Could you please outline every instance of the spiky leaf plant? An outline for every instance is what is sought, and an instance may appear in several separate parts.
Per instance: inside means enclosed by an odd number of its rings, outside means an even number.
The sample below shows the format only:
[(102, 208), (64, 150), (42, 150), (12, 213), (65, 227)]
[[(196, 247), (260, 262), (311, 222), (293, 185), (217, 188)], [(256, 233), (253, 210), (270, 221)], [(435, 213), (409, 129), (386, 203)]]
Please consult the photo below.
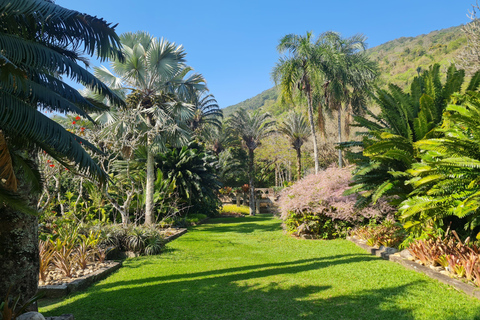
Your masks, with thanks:
[[(440, 67), (437, 63), (414, 79), (408, 94), (396, 85), (389, 85), (388, 90), (378, 89), (372, 98), (381, 110), (378, 115), (368, 111), (366, 115), (355, 117), (355, 126), (367, 129), (361, 141), (353, 141), (343, 144), (343, 147), (360, 147), (361, 151), (356, 153), (350, 152), (350, 157), (357, 165), (353, 180), (353, 186), (347, 193), (362, 193), (358, 205), (366, 204), (371, 202), (375, 203), (378, 199), (384, 196), (390, 197), (393, 204), (397, 204), (406, 199), (407, 195), (414, 190), (411, 184), (404, 183), (412, 177), (407, 171), (415, 163), (419, 163), (419, 156), (416, 150), (414, 143), (422, 139), (439, 124), (443, 113), (453, 93), (461, 91), (465, 74), (463, 70), (457, 70), (452, 64), (447, 71), (445, 84), (441, 82)], [(467, 89), (472, 91), (477, 89), (480, 83), (480, 74), (476, 74), (472, 79)]]
[(441, 126), (434, 131), (434, 137), (416, 142), (414, 146), (419, 149), (422, 162), (413, 164), (412, 168), (407, 172), (414, 177), (407, 182), (415, 188), (411, 197), (403, 202), (400, 208), (401, 216), (407, 222), (406, 226), (415, 230), (419, 230), (429, 223), (436, 222), (450, 215), (454, 215), (463, 220), (466, 229), (479, 231), (480, 219), (480, 184), (480, 93), (471, 91), (463, 95), (457, 94), (453, 96), (452, 103), (446, 109)]

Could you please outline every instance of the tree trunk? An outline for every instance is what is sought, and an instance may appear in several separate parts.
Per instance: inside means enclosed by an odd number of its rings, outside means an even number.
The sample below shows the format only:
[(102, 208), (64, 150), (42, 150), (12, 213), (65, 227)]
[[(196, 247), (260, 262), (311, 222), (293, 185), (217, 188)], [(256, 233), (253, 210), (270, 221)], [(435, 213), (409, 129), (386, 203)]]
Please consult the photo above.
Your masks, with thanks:
[[(10, 287), (10, 298), (17, 298), (20, 294), (20, 306), (37, 293), (39, 268), (38, 229), (38, 221), (37, 217), (14, 210), (0, 204), (0, 300), (5, 298)], [(21, 180), (17, 190), (33, 209), (38, 202), (38, 195), (31, 192), (29, 184)], [(28, 309), (33, 310), (37, 310), (36, 303)]]
[[(341, 118), (341, 106), (339, 106), (338, 111), (338, 142), (341, 143), (342, 141), (342, 137)], [(342, 152), (339, 148), (338, 153), (338, 160), (339, 168), (343, 168)]]
[(151, 151), (148, 151), (147, 156), (147, 174), (146, 189), (145, 220), (145, 224), (150, 225), (148, 224), (153, 224), (154, 220), (153, 214), (154, 204), (153, 198), (154, 190), (155, 174), (154, 167), (154, 156)]
[(311, 88), (309, 83), (307, 83), (306, 88), (307, 86), (308, 104), (308, 111), (309, 121), (311, 129), (313, 139), (314, 155), (315, 169), (315, 173), (318, 174), (319, 170), (318, 148), (317, 144), (317, 140), (315, 131), (315, 127), (313, 118), (313, 114), (312, 95)]
[(301, 180), (302, 175), (301, 160), (301, 149), (299, 148), (296, 149), (297, 157), (297, 180)]
[[(146, 179), (145, 202), (145, 224), (148, 225), (153, 224), (154, 220), (154, 212), (153, 214), (154, 206), (153, 196), (154, 192), (155, 173), (154, 160), (154, 156), (151, 150), (152, 138), (148, 134), (147, 141), (147, 168), (146, 172), (147, 176)], [(151, 120), (149, 116), (147, 116), (147, 123), (150, 127), (151, 124)]]
[(251, 149), (249, 149), (249, 178), (250, 194), (249, 209), (250, 215), (255, 215), (255, 198), (254, 177), (254, 151)]

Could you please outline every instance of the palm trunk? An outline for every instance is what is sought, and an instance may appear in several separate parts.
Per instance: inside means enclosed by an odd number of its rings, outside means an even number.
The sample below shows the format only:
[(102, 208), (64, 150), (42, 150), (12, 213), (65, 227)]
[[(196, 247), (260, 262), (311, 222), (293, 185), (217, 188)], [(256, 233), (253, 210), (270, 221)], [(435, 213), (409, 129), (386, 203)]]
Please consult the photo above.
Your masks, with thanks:
[(301, 180), (302, 173), (301, 160), (301, 149), (299, 148), (296, 149), (297, 155), (297, 180)]
[(315, 127), (313, 118), (313, 114), (312, 95), (311, 88), (309, 83), (306, 84), (307, 89), (308, 101), (308, 111), (309, 121), (311, 129), (313, 139), (314, 155), (315, 169), (315, 173), (318, 174), (319, 170), (318, 148), (317, 144), (317, 140), (315, 131)]
[[(10, 298), (20, 297), (19, 305), (21, 305), (31, 298), (37, 293), (39, 268), (38, 227), (38, 221), (37, 217), (14, 210), (0, 204), (0, 298), (5, 299), (10, 287)], [(20, 193), (23, 199), (27, 200), (31, 207), (35, 207), (38, 202), (38, 196), (30, 192), (29, 184), (21, 181), (18, 187), (18, 193)], [(37, 309), (36, 303), (28, 309), (33, 310)]]
[[(341, 106), (339, 106), (338, 111), (338, 142), (341, 143), (342, 141), (342, 137), (341, 118)], [(343, 166), (342, 156), (342, 152), (339, 148), (338, 153), (338, 160), (339, 168), (342, 168)]]
[(255, 215), (255, 198), (254, 177), (254, 151), (251, 149), (249, 149), (249, 176), (250, 196), (249, 211), (250, 215)]
[[(153, 199), (155, 178), (154, 157), (153, 153), (151, 152), (151, 148), (152, 140), (150, 136), (148, 136), (147, 141), (147, 166), (146, 171), (147, 175), (146, 179), (145, 202), (145, 224), (148, 225), (153, 224), (154, 221), (153, 216), (154, 203)], [(150, 127), (151, 123), (151, 120), (149, 116), (147, 116), (147, 123)]]

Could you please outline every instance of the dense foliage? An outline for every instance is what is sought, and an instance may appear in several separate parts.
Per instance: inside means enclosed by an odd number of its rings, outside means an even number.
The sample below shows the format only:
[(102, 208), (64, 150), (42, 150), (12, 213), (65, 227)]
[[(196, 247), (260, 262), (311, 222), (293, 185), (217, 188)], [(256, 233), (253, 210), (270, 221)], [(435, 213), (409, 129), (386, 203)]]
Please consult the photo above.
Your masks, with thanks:
[(360, 209), (355, 206), (357, 195), (342, 195), (348, 187), (352, 177), (350, 167), (340, 168), (331, 167), (315, 175), (310, 175), (286, 189), (281, 194), (279, 201), (281, 216), (288, 232), (301, 236), (307, 236), (326, 239), (345, 236), (349, 228), (355, 225), (364, 223), (371, 219), (381, 220), (394, 212), (392, 207), (381, 199), (375, 206), (370, 206)]
[[(361, 147), (360, 151), (349, 156), (357, 166), (353, 180), (355, 185), (348, 192), (353, 193), (361, 192), (359, 204), (375, 202), (382, 196), (389, 197), (392, 202), (397, 204), (405, 199), (413, 189), (412, 185), (404, 183), (411, 177), (406, 171), (415, 163), (419, 161), (419, 157), (415, 148), (414, 143), (424, 138), (433, 128), (440, 123), (442, 115), (452, 94), (461, 91), (465, 75), (464, 70), (457, 70), (453, 65), (448, 69), (446, 82), (442, 85), (440, 74), (440, 65), (434, 65), (429, 70), (425, 71), (412, 82), (409, 94), (395, 85), (390, 85), (388, 90), (378, 89), (373, 97), (380, 110), (379, 115), (368, 112), (366, 116), (355, 116), (356, 125), (367, 130), (363, 135), (363, 139), (359, 142), (355, 141), (343, 145), (348, 146)], [(480, 77), (474, 76), (468, 86), (467, 90), (476, 90), (479, 84)]]
[(215, 157), (208, 153), (202, 145), (198, 143), (191, 143), (187, 146), (179, 148), (172, 148), (166, 152), (158, 155), (156, 158), (157, 165), (163, 174), (163, 178), (169, 183), (174, 183), (176, 196), (179, 198), (179, 205), (184, 208), (186, 212), (181, 214), (183, 215), (187, 212), (197, 212), (211, 216), (215, 216), (218, 212), (220, 205), (217, 192), (220, 187), (216, 174), (218, 161)]
[(437, 128), (431, 138), (418, 141), (414, 146), (419, 149), (422, 161), (413, 165), (412, 169), (408, 171), (413, 177), (409, 182), (415, 189), (408, 199), (403, 202), (400, 211), (407, 228), (413, 228), (416, 233), (421, 233), (426, 226), (433, 223), (438, 223), (447, 227), (451, 222), (455, 222), (454, 226), (460, 234), (470, 235), (477, 238), (480, 231), (479, 211), (480, 205), (480, 189), (478, 185), (480, 171), (480, 95), (476, 92), (470, 92), (465, 95), (455, 95), (451, 105), (447, 107), (443, 119), (442, 125)]

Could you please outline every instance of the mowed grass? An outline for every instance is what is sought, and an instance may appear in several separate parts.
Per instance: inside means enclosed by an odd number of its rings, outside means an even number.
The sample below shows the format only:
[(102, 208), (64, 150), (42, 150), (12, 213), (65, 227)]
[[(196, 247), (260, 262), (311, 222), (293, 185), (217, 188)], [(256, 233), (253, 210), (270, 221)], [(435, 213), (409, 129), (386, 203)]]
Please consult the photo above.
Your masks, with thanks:
[(192, 228), (187, 234), (168, 244), (168, 250), (160, 256), (136, 258), (124, 261), (124, 267), (108, 278), (85, 291), (61, 301), (42, 301), (40, 311), (48, 316), (73, 313), (76, 320), (141, 319), (480, 319), (480, 302), (447, 286), (392, 262), (382, 260), (367, 254), (361, 249), (346, 240), (318, 241), (296, 239), (283, 234), (280, 221), (270, 215), (258, 215), (254, 217), (211, 219), (209, 223)]

